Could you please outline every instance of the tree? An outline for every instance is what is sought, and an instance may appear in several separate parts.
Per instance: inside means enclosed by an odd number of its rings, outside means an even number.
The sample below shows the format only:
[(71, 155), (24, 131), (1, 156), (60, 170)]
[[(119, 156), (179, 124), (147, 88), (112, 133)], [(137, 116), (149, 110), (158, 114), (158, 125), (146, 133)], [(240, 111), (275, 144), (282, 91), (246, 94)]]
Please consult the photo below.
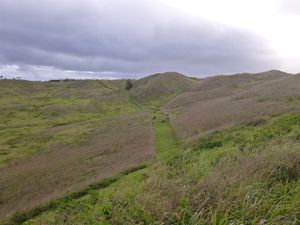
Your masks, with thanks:
[(132, 81), (131, 80), (127, 80), (125, 89), (128, 90), (130, 90), (133, 86)]

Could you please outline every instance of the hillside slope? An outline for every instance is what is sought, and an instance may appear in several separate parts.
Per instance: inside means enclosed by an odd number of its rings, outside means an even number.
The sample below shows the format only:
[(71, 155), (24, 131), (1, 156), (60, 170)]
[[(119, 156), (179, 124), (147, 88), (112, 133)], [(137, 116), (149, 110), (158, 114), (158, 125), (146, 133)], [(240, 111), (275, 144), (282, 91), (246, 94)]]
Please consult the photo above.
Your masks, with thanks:
[(92, 189), (82, 197), (76, 198), (66, 198), (47, 208), (30, 212), (27, 214), (14, 217), (14, 222), (26, 225), (33, 224), (149, 224), (182, 224), (191, 225), (198, 224), (203, 225), (228, 224), (268, 224), (300, 224), (300, 200), (299, 196), (300, 186), (300, 114), (286, 114), (272, 119), (261, 125), (255, 125), (239, 126), (210, 135), (198, 140), (188, 148), (181, 148), (172, 135), (172, 131), (166, 122), (159, 116), (154, 123), (156, 134), (156, 143), (159, 161), (152, 166), (125, 176), (108, 187)]
[(132, 96), (135, 100), (145, 105), (151, 105), (157, 107), (165, 102), (172, 97), (177, 95), (185, 91), (190, 89), (198, 80), (187, 77), (182, 74), (174, 72), (166, 72), (168, 73), (155, 74), (135, 81), (132, 90), (131, 89)]
[(183, 93), (170, 100), (167, 104), (163, 106), (163, 110), (171, 114), (171, 122), (181, 139), (196, 137), (205, 133), (229, 127), (237, 124), (253, 122), (268, 118), (278, 113), (293, 111), (299, 112), (300, 108), (299, 100), (300, 96), (300, 75), (289, 75), (275, 71), (271, 71), (265, 73), (249, 75), (250, 74), (235, 75), (227, 77), (223, 76), (215, 77), (201, 80), (195, 88), (189, 91)]
[(153, 131), (151, 124), (151, 115), (133, 103), (124, 89), (126, 81), (76, 81), (54, 82), (36, 82), (0, 80), (0, 117), (1, 121), (0, 138), (0, 218), (15, 212), (28, 209), (65, 195), (69, 191), (79, 190), (99, 180), (138, 165), (152, 158), (155, 154)]
[(224, 97), (231, 95), (250, 88), (270, 81), (289, 76), (289, 74), (283, 72), (277, 71), (269, 71), (264, 73), (254, 74), (239, 74), (227, 76), (218, 76), (201, 79), (200, 78), (196, 85), (192, 89), (185, 92), (171, 99), (165, 107), (172, 108), (181, 107), (205, 100), (210, 100), (215, 98)]
[(0, 218), (6, 224), (112, 224), (214, 224), (264, 224), (300, 224), (300, 76), (287, 74), (280, 71), (269, 71), (257, 74), (238, 74), (230, 76), (219, 76), (202, 79), (189, 78), (177, 73), (156, 74), (133, 82), (133, 88), (127, 92), (125, 80), (107, 81), (28, 82), (18, 81), (0, 81), (0, 87), (5, 95), (1, 99), (1, 118), (4, 122), (1, 126), (0, 185)]

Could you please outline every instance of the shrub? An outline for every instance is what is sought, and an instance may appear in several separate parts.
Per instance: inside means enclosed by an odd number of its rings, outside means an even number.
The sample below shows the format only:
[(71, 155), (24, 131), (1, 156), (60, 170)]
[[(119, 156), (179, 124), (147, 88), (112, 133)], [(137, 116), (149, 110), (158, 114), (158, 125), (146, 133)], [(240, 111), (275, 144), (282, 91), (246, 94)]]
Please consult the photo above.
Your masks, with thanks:
[(215, 148), (220, 147), (223, 145), (223, 142), (219, 140), (215, 140), (212, 138), (204, 138), (206, 139), (202, 139), (198, 145), (198, 149), (203, 150), (207, 150)]
[(125, 89), (128, 90), (130, 90), (133, 86), (133, 85), (131, 80), (127, 80), (126, 83)]

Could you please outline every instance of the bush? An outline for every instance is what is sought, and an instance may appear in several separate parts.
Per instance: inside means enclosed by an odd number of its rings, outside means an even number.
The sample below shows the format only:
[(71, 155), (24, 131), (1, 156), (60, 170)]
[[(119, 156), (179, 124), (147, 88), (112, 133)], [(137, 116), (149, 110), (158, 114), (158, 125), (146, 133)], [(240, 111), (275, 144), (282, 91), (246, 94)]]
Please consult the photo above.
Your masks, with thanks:
[(202, 139), (198, 145), (198, 149), (203, 150), (207, 150), (223, 146), (223, 142), (219, 140), (215, 140), (212, 138), (205, 138), (207, 139)]
[(126, 83), (125, 89), (128, 90), (130, 90), (133, 86), (133, 85), (131, 80), (127, 80)]

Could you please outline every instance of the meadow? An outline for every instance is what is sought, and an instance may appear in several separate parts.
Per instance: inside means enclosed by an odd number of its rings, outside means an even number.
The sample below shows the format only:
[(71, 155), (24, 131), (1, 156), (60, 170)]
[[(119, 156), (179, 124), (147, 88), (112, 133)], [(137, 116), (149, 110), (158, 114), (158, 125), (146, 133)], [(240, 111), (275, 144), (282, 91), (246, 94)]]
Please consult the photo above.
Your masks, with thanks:
[(15, 222), (23, 222), (28, 225), (33, 224), (299, 224), (299, 219), (300, 163), (300, 119), (299, 114), (286, 114), (273, 118), (264, 124), (258, 125), (243, 125), (212, 134), (195, 142), (193, 147), (183, 148), (174, 138), (173, 132), (164, 120), (155, 121), (157, 154), (159, 161), (153, 165), (122, 177), (106, 187), (92, 190), (82, 197), (62, 201), (54, 208), (24, 222), (15, 217)]
[(0, 116), (1, 120), (0, 141), (0, 171), (1, 175), (0, 184), (1, 193), (0, 198), (1, 205), (0, 210), (0, 216), (3, 217), (14, 212), (25, 210), (59, 197), (70, 191), (78, 190), (98, 180), (130, 168), (153, 158), (155, 152), (153, 145), (154, 140), (151, 124), (151, 115), (139, 107), (130, 100), (128, 93), (124, 88), (125, 81), (75, 81), (53, 82), (35, 82), (3, 80), (0, 83), (1, 91), (1, 106)]
[(157, 74), (138, 80), (129, 81), (134, 85), (127, 90), (127, 80), (103, 81), (76, 81), (70, 80), (55, 82), (0, 81), (1, 96), (0, 165), (0, 221), (4, 224), (73, 224), (204, 224), (263, 224), (300, 224), (300, 82), (299, 75), (290, 75), (276, 70), (258, 74), (242, 74), (201, 79), (192, 78), (176, 73)]

